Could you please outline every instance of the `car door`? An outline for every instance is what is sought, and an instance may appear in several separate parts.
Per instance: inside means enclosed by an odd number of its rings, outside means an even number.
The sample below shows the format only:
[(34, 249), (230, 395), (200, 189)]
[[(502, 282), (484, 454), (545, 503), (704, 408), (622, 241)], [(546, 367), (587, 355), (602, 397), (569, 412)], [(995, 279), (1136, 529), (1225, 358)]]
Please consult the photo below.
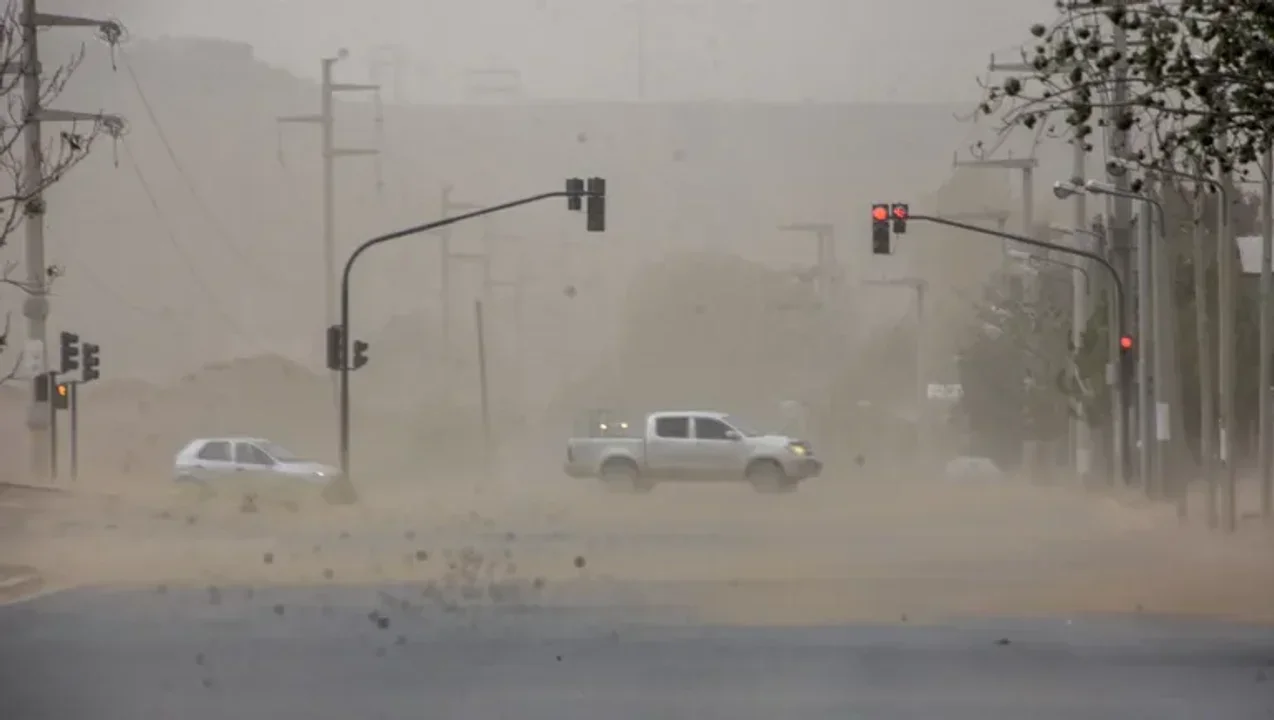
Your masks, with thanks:
[(677, 479), (687, 479), (693, 472), (690, 462), (693, 440), (691, 436), (690, 419), (688, 415), (660, 415), (652, 418), (653, 427), (646, 441), (645, 456), (646, 467), (652, 475)]
[(195, 455), (193, 467), (190, 468), (190, 474), (201, 482), (212, 484), (218, 484), (234, 471), (232, 444), (228, 441), (220, 440), (209, 440), (204, 442)]
[(273, 491), (277, 481), (274, 470), (275, 461), (257, 445), (246, 441), (236, 441), (234, 449), (234, 470), (236, 479), (245, 492), (250, 492), (259, 496)]
[(693, 421), (694, 444), (692, 458), (696, 473), (707, 479), (737, 479), (743, 474), (748, 448), (738, 433), (726, 423), (716, 417), (694, 416)]

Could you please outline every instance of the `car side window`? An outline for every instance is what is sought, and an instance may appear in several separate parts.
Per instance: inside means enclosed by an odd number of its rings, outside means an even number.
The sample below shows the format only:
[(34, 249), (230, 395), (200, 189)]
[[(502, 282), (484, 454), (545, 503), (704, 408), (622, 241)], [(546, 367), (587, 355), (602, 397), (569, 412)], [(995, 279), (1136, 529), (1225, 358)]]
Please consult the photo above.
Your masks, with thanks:
[(727, 433), (731, 428), (723, 422), (714, 418), (699, 417), (695, 419), (695, 433), (696, 439), (707, 440), (728, 440)]
[(686, 439), (690, 437), (689, 429), (690, 421), (688, 417), (682, 416), (668, 416), (656, 418), (655, 435), (660, 438), (677, 439)]
[(204, 444), (196, 455), (197, 459), (208, 461), (231, 461), (231, 456), (229, 443), (221, 441), (212, 441)]
[(273, 465), (273, 459), (256, 445), (248, 443), (237, 443), (235, 449), (235, 462), (240, 464), (261, 465)]

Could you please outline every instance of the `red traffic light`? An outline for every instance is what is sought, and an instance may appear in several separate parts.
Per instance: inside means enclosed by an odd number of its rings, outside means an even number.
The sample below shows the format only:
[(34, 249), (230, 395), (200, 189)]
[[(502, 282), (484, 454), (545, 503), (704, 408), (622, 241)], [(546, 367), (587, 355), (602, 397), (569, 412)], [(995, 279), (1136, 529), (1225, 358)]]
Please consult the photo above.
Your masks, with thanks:
[(1119, 343), (1122, 350), (1131, 350), (1133, 347), (1133, 341), (1132, 337), (1124, 335), (1126, 336), (1121, 336)]
[(882, 222), (888, 220), (890, 213), (888, 205), (874, 205), (872, 209), (872, 217), (874, 221)]
[(63, 397), (67, 396), (68, 392), (68, 386), (65, 384), (58, 384), (56, 390), (58, 395)]
[(898, 219), (904, 220), (908, 218), (909, 214), (909, 210), (906, 205), (896, 204), (892, 206), (893, 216)]

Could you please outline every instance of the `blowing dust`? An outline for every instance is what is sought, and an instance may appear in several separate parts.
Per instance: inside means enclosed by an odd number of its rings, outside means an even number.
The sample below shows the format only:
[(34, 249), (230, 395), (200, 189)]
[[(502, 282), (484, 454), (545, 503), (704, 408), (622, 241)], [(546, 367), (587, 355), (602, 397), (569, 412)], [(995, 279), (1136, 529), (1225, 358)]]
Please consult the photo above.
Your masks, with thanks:
[[(246, 513), (232, 500), (198, 502), (172, 484), (172, 456), (191, 438), (233, 435), (264, 436), (302, 456), (330, 461), (335, 438), (331, 379), (282, 356), (261, 356), (210, 366), (163, 387), (110, 379), (84, 389), (81, 479), (70, 494), (33, 501), (3, 560), (39, 567), (51, 588), (407, 584), (448, 593), (446, 607), (508, 601), (531, 605), (611, 600), (692, 610), (706, 621), (756, 624), (927, 620), (953, 616), (1146, 612), (1274, 621), (1274, 575), (1268, 572), (1269, 538), (1256, 530), (1224, 539), (1178, 521), (1174, 509), (1018, 473), (983, 482), (964, 482), (917, 468), (913, 424), (922, 417), (945, 456), (960, 455), (962, 439), (947, 421), (950, 405), (916, 406), (918, 368), (942, 381), (973, 311), (959, 293), (936, 296), (938, 330), (917, 324), (908, 294), (748, 260), (727, 252), (680, 253), (599, 281), (589, 274), (546, 279), (553, 310), (522, 321), (507, 308), (491, 314), (489, 433), (481, 432), (477, 371), (469, 344), (440, 352), (441, 330), (418, 317), (404, 324), (426, 331), (409, 347), (373, 339), (374, 361), (355, 381), (353, 461), (360, 502), (348, 508), (306, 503), (296, 512), (270, 506)], [(602, 408), (634, 413), (671, 409), (714, 409), (741, 415), (756, 427), (790, 432), (811, 441), (828, 470), (788, 496), (755, 495), (745, 484), (661, 485), (650, 496), (616, 495), (561, 474), (565, 441), (584, 415)], [(919, 264), (934, 287), (977, 288), (988, 258), (948, 250)], [(4, 417), (20, 417), (21, 397), (6, 395)], [(430, 373), (384, 372), (425, 364)], [(926, 338), (927, 355), (919, 356), (917, 328)]]

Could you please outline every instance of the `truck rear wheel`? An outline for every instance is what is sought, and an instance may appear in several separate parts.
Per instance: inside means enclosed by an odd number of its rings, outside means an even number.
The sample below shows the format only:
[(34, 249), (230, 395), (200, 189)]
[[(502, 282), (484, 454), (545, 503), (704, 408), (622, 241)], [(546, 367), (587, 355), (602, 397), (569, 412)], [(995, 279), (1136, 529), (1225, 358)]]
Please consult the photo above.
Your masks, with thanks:
[(612, 492), (626, 492), (647, 493), (653, 490), (654, 484), (641, 476), (637, 467), (634, 463), (625, 460), (607, 461), (601, 469), (600, 478), (604, 486)]
[(746, 471), (746, 478), (755, 491), (762, 493), (777, 493), (790, 492), (796, 490), (796, 482), (788, 478), (779, 464), (769, 460), (760, 460), (749, 465)]

